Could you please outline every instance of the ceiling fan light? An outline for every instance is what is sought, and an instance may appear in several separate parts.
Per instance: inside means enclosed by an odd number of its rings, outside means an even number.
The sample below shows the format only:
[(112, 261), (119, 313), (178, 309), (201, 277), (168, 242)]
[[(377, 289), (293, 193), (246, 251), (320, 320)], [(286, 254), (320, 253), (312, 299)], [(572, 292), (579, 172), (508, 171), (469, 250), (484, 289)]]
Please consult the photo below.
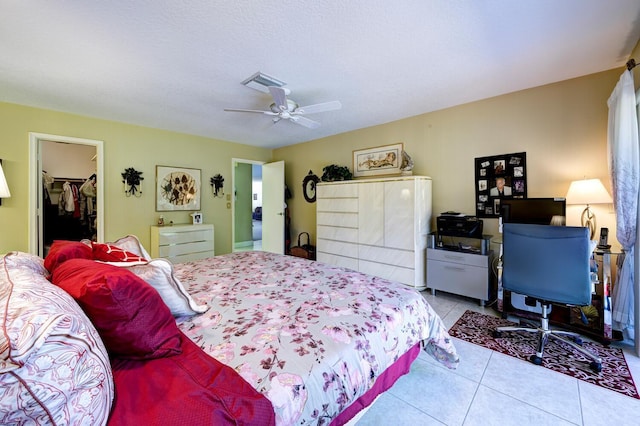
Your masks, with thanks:
[(280, 80), (262, 73), (258, 71), (254, 74), (240, 83), (252, 89), (260, 91), (264, 93), (269, 93), (269, 86), (281, 87), (287, 84)]
[(284, 111), (279, 108), (274, 102), (270, 106), (271, 111), (275, 113), (288, 112), (293, 112), (297, 109), (299, 105), (294, 101), (287, 99), (287, 103), (288, 109)]

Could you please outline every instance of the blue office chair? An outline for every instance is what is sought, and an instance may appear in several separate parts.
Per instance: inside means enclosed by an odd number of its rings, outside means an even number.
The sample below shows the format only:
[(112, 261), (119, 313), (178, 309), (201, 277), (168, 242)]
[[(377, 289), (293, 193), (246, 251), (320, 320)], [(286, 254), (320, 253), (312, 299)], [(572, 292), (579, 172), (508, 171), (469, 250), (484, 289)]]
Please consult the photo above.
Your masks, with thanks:
[(596, 372), (601, 371), (601, 359), (581, 346), (581, 340), (579, 334), (567, 331), (550, 329), (548, 316), (552, 304), (583, 306), (591, 305), (591, 285), (589, 260), (592, 252), (588, 229), (583, 227), (574, 227), (505, 223), (503, 227), (503, 260), (502, 283), (503, 289), (527, 296), (530, 301), (534, 300), (540, 302), (542, 311), (540, 320), (541, 324), (539, 328), (531, 328), (518, 326), (510, 327), (498, 327), (494, 332), (494, 337), (501, 337), (501, 332), (524, 331), (539, 334), (537, 352), (529, 358), (536, 365), (541, 365), (545, 344), (550, 337), (566, 343), (592, 360), (589, 367)]

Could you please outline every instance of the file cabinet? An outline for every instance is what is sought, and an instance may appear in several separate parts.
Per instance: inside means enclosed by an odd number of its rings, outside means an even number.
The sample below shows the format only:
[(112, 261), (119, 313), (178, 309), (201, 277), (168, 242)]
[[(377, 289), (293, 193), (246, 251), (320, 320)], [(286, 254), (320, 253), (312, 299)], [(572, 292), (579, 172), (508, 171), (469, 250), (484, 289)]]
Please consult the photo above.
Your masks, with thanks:
[(483, 306), (490, 298), (491, 265), (493, 258), (493, 251), (489, 251), (486, 255), (433, 248), (427, 248), (427, 284), (434, 296), (438, 290), (478, 299)]

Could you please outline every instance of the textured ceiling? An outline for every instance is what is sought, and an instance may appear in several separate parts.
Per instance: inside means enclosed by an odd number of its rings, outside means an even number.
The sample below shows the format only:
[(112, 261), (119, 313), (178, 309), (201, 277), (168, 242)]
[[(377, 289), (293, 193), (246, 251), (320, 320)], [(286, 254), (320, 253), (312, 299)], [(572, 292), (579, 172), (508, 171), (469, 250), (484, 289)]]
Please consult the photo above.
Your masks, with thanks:
[[(201, 0), (126, 0), (94, 1), (0, 0), (0, 101), (28, 105), (264, 147), (284, 146), (401, 119), (459, 104), (623, 66), (640, 36), (640, 0), (396, 0), (245, 1)], [(260, 114), (225, 112), (224, 108), (266, 109), (272, 101), (269, 95), (244, 87), (239, 82), (259, 71), (285, 81), (291, 92), (290, 98), (303, 105), (339, 100), (343, 109), (307, 116), (322, 123), (318, 129), (310, 129), (285, 120), (273, 125), (270, 117)]]

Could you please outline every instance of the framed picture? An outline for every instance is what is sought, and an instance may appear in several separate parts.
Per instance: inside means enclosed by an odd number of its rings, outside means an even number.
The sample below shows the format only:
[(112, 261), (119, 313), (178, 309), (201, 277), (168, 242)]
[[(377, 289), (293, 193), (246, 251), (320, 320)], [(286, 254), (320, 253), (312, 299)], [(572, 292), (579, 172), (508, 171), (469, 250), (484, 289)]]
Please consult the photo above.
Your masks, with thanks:
[(376, 176), (380, 175), (399, 174), (402, 160), (403, 142), (395, 144), (353, 151), (353, 176), (357, 177)]
[(195, 213), (191, 213), (192, 219), (193, 224), (202, 224), (203, 222), (203, 217), (201, 212), (197, 212)]
[(156, 211), (188, 211), (200, 209), (201, 187), (201, 169), (184, 168), (165, 166), (156, 166)]
[(526, 173), (526, 152), (475, 158), (475, 193), (476, 217), (496, 218), (500, 215), (501, 205), (501, 200), (507, 198), (527, 198)]

